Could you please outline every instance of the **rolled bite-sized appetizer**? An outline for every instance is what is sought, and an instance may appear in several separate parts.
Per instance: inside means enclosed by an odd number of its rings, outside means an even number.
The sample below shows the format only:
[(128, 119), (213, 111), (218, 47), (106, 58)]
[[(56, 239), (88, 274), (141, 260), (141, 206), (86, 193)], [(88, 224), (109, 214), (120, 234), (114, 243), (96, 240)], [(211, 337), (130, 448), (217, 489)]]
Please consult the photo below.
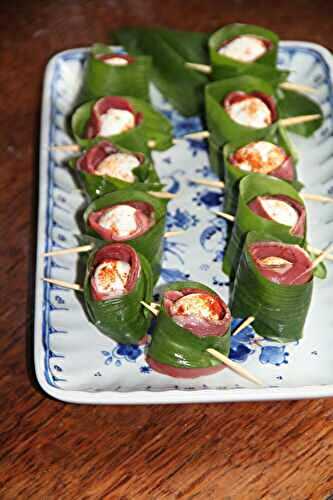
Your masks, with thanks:
[(282, 342), (296, 341), (302, 337), (303, 328), (311, 299), (313, 283), (313, 277), (312, 262), (307, 253), (297, 245), (284, 243), (265, 233), (250, 232), (246, 239), (236, 276), (230, 302), (230, 307), (233, 314), (238, 317), (254, 316), (255, 320), (253, 324), (255, 330), (259, 335)]
[(152, 299), (152, 291), (153, 283), (152, 272), (149, 264), (144, 257), (135, 251), (131, 246), (121, 243), (105, 245), (91, 255), (88, 261), (84, 287), (84, 295), (87, 312), (92, 323), (103, 333), (117, 342), (128, 344), (136, 344), (144, 341), (146, 333), (150, 320), (150, 313), (140, 304), (142, 300), (150, 303)]
[(304, 237), (306, 216), (305, 207), (300, 203), (285, 195), (265, 195), (261, 196), (258, 196), (251, 201), (248, 205), (252, 212), (265, 219), (290, 227), (290, 234), (298, 236)]
[(226, 96), (221, 104), (224, 108), (231, 119), (238, 124), (248, 127), (257, 129), (267, 127), (277, 120), (277, 113), (275, 101), (273, 97), (257, 91), (249, 93), (241, 91), (233, 91)]
[(142, 114), (136, 111), (128, 100), (117, 97), (110, 96), (99, 99), (93, 106), (91, 116), (86, 129), (86, 136), (89, 140), (98, 136), (106, 138), (115, 135), (121, 134), (139, 125), (142, 119)]
[(149, 347), (147, 361), (151, 368), (163, 374), (179, 378), (192, 378), (209, 375), (217, 372), (224, 368), (224, 364), (214, 358), (206, 352), (206, 348), (213, 348), (228, 356), (230, 345), (230, 331), (231, 315), (227, 306), (217, 294), (207, 287), (197, 282), (176, 282), (166, 287), (161, 305), (161, 309), (152, 336), (152, 341)]
[(224, 210), (232, 215), (236, 212), (239, 192), (239, 183), (241, 179), (252, 173), (270, 176), (282, 179), (291, 184), (296, 190), (300, 190), (304, 186), (298, 181), (296, 169), (297, 156), (285, 130), (279, 125), (274, 132), (264, 139), (240, 145), (226, 144), (223, 149), (223, 159), (225, 186)]
[(294, 180), (295, 174), (292, 157), (288, 155), (286, 151), (281, 147), (269, 141), (262, 140), (260, 141), (252, 142), (237, 149), (229, 158), (230, 163), (244, 172), (267, 174), (289, 181)]
[(148, 260), (153, 270), (154, 282), (158, 279), (161, 267), (167, 207), (167, 200), (159, 199), (146, 193), (129, 189), (111, 193), (97, 199), (88, 206), (84, 213), (85, 233), (98, 245), (98, 241), (119, 242), (125, 242), (131, 246)]
[(92, 47), (85, 71), (82, 93), (82, 101), (110, 95), (126, 95), (141, 98), (139, 99), (149, 100), (149, 82), (151, 67), (151, 58), (147, 56), (134, 56), (127, 54), (116, 52), (109, 46), (101, 44), (96, 44)]
[(88, 217), (88, 223), (92, 229), (98, 233), (104, 240), (113, 241), (125, 241), (129, 239), (135, 238), (144, 234), (154, 225), (154, 209), (150, 204), (143, 202), (128, 201), (123, 203), (114, 205), (97, 211), (91, 212)]
[(161, 189), (160, 181), (152, 162), (146, 155), (129, 151), (119, 147), (107, 141), (101, 141), (83, 153), (79, 158), (71, 159), (69, 163), (78, 175), (80, 181), (88, 195), (92, 199), (115, 190), (133, 188), (137, 190), (150, 190), (157, 191)]
[(240, 181), (238, 203), (230, 240), (228, 244), (223, 262), (223, 271), (233, 279), (236, 272), (245, 238), (249, 231), (264, 231), (286, 243), (294, 243), (304, 247), (306, 236), (306, 212), (303, 200), (292, 186), (284, 181), (273, 177), (256, 174), (250, 174)]
[(251, 76), (242, 76), (212, 83), (207, 85), (205, 91), (206, 113), (208, 129), (210, 133), (210, 155), (212, 166), (219, 176), (223, 176), (223, 159), (222, 148), (226, 143), (239, 144), (247, 144), (261, 140), (271, 133), (277, 126), (278, 115), (274, 88), (267, 82)]
[(210, 57), (212, 68), (212, 76), (214, 80), (229, 78), (246, 74), (260, 77), (274, 84), (286, 78), (287, 73), (280, 71), (276, 68), (277, 56), (277, 51), (279, 39), (275, 33), (257, 26), (242, 24), (232, 24), (226, 26), (212, 34), (209, 40), (209, 45)]
[(87, 102), (78, 107), (72, 116), (71, 122), (73, 134), (78, 144), (85, 148), (97, 143), (103, 138), (128, 149), (134, 151), (148, 152), (150, 147), (154, 149), (166, 149), (172, 145), (172, 128), (170, 122), (162, 115), (151, 107), (147, 102), (133, 97), (124, 97), (109, 95), (99, 99)]

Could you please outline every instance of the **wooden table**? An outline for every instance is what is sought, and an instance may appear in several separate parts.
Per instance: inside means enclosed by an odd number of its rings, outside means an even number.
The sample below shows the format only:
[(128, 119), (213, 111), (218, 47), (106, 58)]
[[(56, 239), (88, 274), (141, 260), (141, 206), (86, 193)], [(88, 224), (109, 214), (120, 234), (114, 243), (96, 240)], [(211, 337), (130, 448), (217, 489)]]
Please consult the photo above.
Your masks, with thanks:
[(1, 251), (0, 350), (1, 357), (0, 374), (1, 397), (0, 402), (0, 499), (164, 499), (186, 498), (209, 499), (324, 499), (333, 493), (333, 400), (239, 404), (183, 405), (130, 407), (76, 406), (49, 399), (38, 387), (33, 375), (32, 354), (33, 290), (37, 192), (39, 119), (42, 77), (46, 62), (52, 54), (63, 49), (89, 45), (95, 41), (106, 41), (110, 29), (126, 25), (145, 25), (160, 24), (181, 29), (212, 30), (221, 24), (239, 21), (261, 24), (279, 32), (282, 39), (311, 40), (333, 49), (332, 3), (327, 1), (281, 0), (277, 2), (258, 1), (134, 0), (85, 1), (75, 0), (2, 0), (0, 10), (1, 46), (0, 57), (0, 97), (1, 185), (0, 208)]

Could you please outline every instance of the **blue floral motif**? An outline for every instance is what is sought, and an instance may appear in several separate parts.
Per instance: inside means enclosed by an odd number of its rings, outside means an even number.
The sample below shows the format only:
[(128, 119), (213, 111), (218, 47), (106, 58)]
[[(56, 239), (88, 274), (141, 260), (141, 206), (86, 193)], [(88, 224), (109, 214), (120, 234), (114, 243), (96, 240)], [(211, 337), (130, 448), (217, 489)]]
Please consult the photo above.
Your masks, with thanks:
[(194, 227), (198, 224), (199, 220), (197, 216), (191, 214), (186, 210), (182, 210), (178, 207), (173, 214), (170, 212), (167, 213), (167, 228), (169, 229), (174, 226), (185, 230), (191, 228), (189, 227)]
[(225, 231), (226, 225), (225, 221), (221, 221), (221, 220), (217, 218), (212, 225), (205, 228), (200, 235), (199, 241), (203, 249), (209, 253), (214, 253), (213, 262), (222, 262), (224, 254), (225, 240)]
[[(253, 343), (255, 335), (252, 327), (248, 326), (243, 330), (235, 335), (231, 335), (231, 341), (230, 352), (229, 356), (233, 361), (240, 362), (245, 362), (248, 358), (248, 356), (253, 354), (256, 350), (249, 346)], [(232, 331), (236, 329), (238, 325), (244, 321), (241, 319), (234, 319), (232, 322), (231, 329)]]
[(180, 187), (180, 183), (177, 177), (175, 176), (179, 175), (181, 176), (185, 174), (185, 172), (181, 170), (176, 170), (170, 174), (161, 177), (162, 183), (166, 185), (165, 189), (170, 193), (175, 194), (179, 191)]
[(183, 272), (178, 269), (164, 268), (162, 268), (161, 273), (161, 277), (165, 282), (169, 282), (189, 279), (190, 275), (191, 274), (185, 273)]
[(279, 366), (283, 364), (288, 364), (288, 359), (289, 353), (285, 351), (287, 346), (281, 345), (277, 346), (273, 346), (269, 345), (270, 346), (264, 346), (261, 348), (261, 352), (259, 357), (259, 361), (263, 364), (272, 364), (276, 366)]
[(194, 203), (198, 206), (202, 206), (203, 205), (207, 207), (207, 208), (216, 207), (220, 207), (222, 204), (223, 195), (222, 192), (212, 191), (206, 190), (206, 189), (202, 192), (197, 192), (195, 196), (192, 199)]
[(229, 280), (226, 281), (217, 276), (213, 276), (212, 281), (212, 285), (215, 286), (223, 287), (231, 285)]
[(214, 175), (210, 166), (205, 165), (203, 166), (195, 169), (196, 174), (197, 173), (202, 175), (201, 176), (205, 178), (208, 177), (212, 177), (216, 179), (218, 181), (217, 176)]
[(143, 349), (136, 345), (132, 344), (118, 344), (111, 352), (103, 350), (101, 353), (105, 358), (104, 364), (108, 366), (113, 363), (118, 367), (122, 365), (122, 361), (132, 362), (136, 362), (137, 358), (141, 356), (143, 352)]
[(144, 374), (147, 374), (151, 372), (153, 370), (147, 365), (145, 366), (141, 366), (140, 368), (140, 372)]
[(187, 245), (183, 243), (178, 242), (165, 239), (164, 242), (164, 247), (163, 251), (165, 260), (168, 260), (168, 254), (170, 254), (174, 256), (178, 259), (181, 264), (184, 264), (184, 260), (182, 256), (183, 255), (183, 251), (186, 247)]
[(196, 157), (199, 152), (201, 151), (206, 152), (208, 151), (208, 145), (206, 141), (204, 140), (189, 140), (187, 141), (188, 145), (188, 148), (190, 151), (193, 157)]

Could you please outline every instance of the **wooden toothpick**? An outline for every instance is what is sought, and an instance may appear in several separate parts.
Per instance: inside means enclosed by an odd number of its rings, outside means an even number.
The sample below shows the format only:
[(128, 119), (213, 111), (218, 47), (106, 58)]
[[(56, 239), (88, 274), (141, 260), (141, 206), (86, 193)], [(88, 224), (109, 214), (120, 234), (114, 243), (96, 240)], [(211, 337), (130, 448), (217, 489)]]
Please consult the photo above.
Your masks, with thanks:
[[(303, 93), (310, 93), (317, 92), (317, 89), (314, 88), (307, 85), (290, 82), (284, 82), (279, 85), (279, 87), (283, 89), (295, 91)], [(189, 62), (185, 62), (186, 67), (208, 75), (212, 73), (212, 67), (208, 65), (196, 63)]]
[(158, 316), (158, 311), (156, 307), (151, 304), (149, 304), (144, 301), (140, 301), (141, 304), (155, 316)]
[(52, 151), (58, 152), (56, 151), (63, 152), (78, 152), (82, 149), (81, 148), (79, 145), (75, 144), (69, 144), (65, 145), (54, 145), (49, 148)]
[(194, 140), (201, 140), (209, 138), (210, 134), (209, 131), (205, 130), (200, 131), (196, 132), (186, 134), (182, 137), (185, 139)]
[(181, 230), (174, 230), (176, 231), (171, 231), (165, 232), (164, 237), (164, 238), (168, 238), (172, 237), (177, 236), (184, 233), (185, 232), (187, 231)]
[[(303, 115), (291, 117), (279, 120), (279, 123), (285, 127), (287, 127), (308, 122), (320, 119), (322, 115), (318, 114), (312, 114), (310, 115)], [(201, 140), (209, 138), (210, 134), (209, 130), (202, 130), (202, 131), (186, 134), (182, 137), (185, 139), (194, 140)]]
[(279, 87), (283, 89), (294, 91), (302, 93), (316, 93), (317, 89), (313, 87), (307, 85), (291, 82), (284, 82), (279, 85)]
[(302, 193), (301, 195), (304, 199), (312, 201), (316, 201), (324, 203), (333, 203), (333, 197), (330, 197), (321, 195), (306, 193)]
[(202, 185), (210, 187), (221, 188), (221, 189), (225, 187), (225, 183), (222, 181), (217, 181), (205, 179), (195, 179), (191, 178), (190, 181), (196, 184)]
[[(46, 257), (57, 256), (69, 254), (75, 254), (88, 252), (94, 249), (94, 245), (92, 244), (88, 244), (86, 245), (85, 245), (63, 249), (54, 250), (47, 252), (43, 253), (43, 256)], [(165, 232), (164, 237), (165, 238), (169, 238), (177, 236), (184, 233), (186, 231), (182, 230), (179, 230), (175, 231), (171, 231)]]
[(313, 114), (311, 115), (303, 115), (281, 119), (280, 118), (279, 123), (285, 127), (291, 126), (308, 122), (320, 119), (322, 115), (318, 114)]
[(83, 287), (82, 289), (81, 285), (74, 283), (69, 283), (62, 280), (61, 280), (50, 278), (43, 277), (42, 279), (46, 282), (52, 284), (65, 288), (70, 289), (77, 291), (83, 292)]
[(225, 212), (214, 210), (212, 210), (210, 211), (220, 217), (222, 217), (231, 222), (233, 222), (235, 221), (235, 217), (230, 214), (229, 214)]
[(42, 255), (45, 257), (53, 256), (70, 254), (77, 253), (82, 253), (87, 252), (93, 249), (95, 245), (90, 244), (86, 244), (88, 245), (85, 245), (63, 249), (48, 251), (50, 252), (46, 252)]
[(203, 64), (189, 62), (185, 62), (185, 65), (187, 68), (195, 70), (204, 74), (210, 74), (212, 73), (212, 69), (211, 66)]
[(250, 316), (239, 325), (238, 326), (232, 333), (232, 335), (237, 335), (235, 334), (239, 333), (247, 327), (254, 322), (255, 318), (254, 316)]
[[(308, 193), (304, 193), (300, 195), (304, 198), (304, 199), (323, 203), (333, 203), (333, 197), (331, 197), (320, 195)], [(191, 178), (190, 181), (196, 184), (200, 185), (204, 185), (217, 188), (218, 189), (224, 188), (226, 184), (222, 181), (217, 181), (202, 179), (195, 179)]]
[(333, 244), (331, 242), (327, 247), (327, 248), (322, 251), (321, 252), (314, 260), (312, 263), (311, 269), (313, 270), (319, 264), (328, 257), (328, 256), (333, 248)]
[(164, 199), (169, 199), (171, 200), (176, 198), (177, 196), (177, 195), (172, 193), (161, 191), (148, 191), (148, 195), (149, 194), (157, 198)]
[[(322, 250), (308, 245), (307, 247), (309, 252), (310, 252), (316, 255), (320, 255), (322, 252)], [(331, 254), (327, 254), (325, 258), (325, 259), (333, 261), (333, 255)]]
[(226, 356), (218, 351), (212, 348), (208, 348), (206, 351), (211, 355), (220, 361), (221, 361), (226, 365), (232, 370), (242, 377), (254, 383), (259, 386), (263, 386), (264, 384), (247, 370), (231, 360), (231, 359)]

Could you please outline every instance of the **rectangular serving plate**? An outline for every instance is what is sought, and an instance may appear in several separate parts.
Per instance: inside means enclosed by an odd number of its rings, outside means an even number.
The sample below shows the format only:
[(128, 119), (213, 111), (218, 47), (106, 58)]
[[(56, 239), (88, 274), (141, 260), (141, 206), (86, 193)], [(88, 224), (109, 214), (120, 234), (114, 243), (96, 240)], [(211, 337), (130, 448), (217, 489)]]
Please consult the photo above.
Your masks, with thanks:
[[(231, 402), (328, 397), (333, 395), (333, 314), (332, 303), (333, 285), (332, 264), (328, 264), (328, 278), (321, 282), (316, 280), (313, 300), (303, 339), (299, 344), (280, 345), (264, 340), (259, 347), (254, 341), (252, 328), (233, 339), (231, 355), (265, 383), (265, 388), (254, 387), (227, 369), (216, 375), (192, 380), (178, 380), (152, 372), (147, 366), (142, 349), (120, 346), (98, 332), (85, 316), (78, 296), (74, 292), (49, 285), (42, 281), (44, 275), (75, 283), (78, 257), (71, 255), (44, 259), (43, 252), (56, 248), (75, 246), (80, 231), (75, 215), (84, 200), (63, 162), (68, 154), (51, 151), (51, 145), (72, 143), (65, 126), (82, 82), (83, 68), (89, 49), (79, 48), (58, 53), (50, 61), (46, 69), (42, 105), (41, 128), (39, 202), (35, 306), (35, 367), (38, 380), (45, 392), (62, 401), (93, 404), (138, 404)], [(190, 177), (215, 179), (209, 167), (207, 151), (204, 142), (184, 141), (167, 151), (153, 154), (159, 173), (171, 192), (177, 193), (177, 198), (169, 204), (168, 229), (185, 229), (184, 235), (167, 241), (161, 282), (190, 278), (206, 283), (227, 299), (228, 290), (226, 277), (221, 272), (226, 226), (224, 221), (215, 217), (211, 210), (219, 208), (224, 197), (216, 190), (192, 184)], [(279, 66), (292, 70), (290, 80), (315, 87), (315, 98), (322, 104), (325, 120), (320, 130), (310, 139), (292, 136), (301, 158), (298, 167), (300, 178), (311, 192), (326, 194), (333, 192), (333, 125), (332, 56), (325, 48), (311, 43), (290, 41), (280, 43)], [(333, 239), (333, 206), (309, 203), (308, 210), (310, 242), (321, 248)], [(199, 118), (184, 119), (172, 108), (153, 87), (152, 98), (154, 105), (172, 121), (176, 137), (202, 128)]]

